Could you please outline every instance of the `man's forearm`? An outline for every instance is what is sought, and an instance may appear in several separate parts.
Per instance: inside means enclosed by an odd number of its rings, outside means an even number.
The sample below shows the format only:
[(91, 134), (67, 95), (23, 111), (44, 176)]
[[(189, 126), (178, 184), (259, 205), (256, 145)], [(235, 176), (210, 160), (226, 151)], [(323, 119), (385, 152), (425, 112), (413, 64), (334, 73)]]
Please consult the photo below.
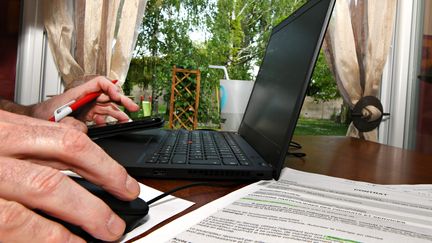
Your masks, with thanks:
[(0, 109), (18, 114), (30, 116), (32, 116), (33, 110), (33, 105), (29, 106), (20, 105), (10, 101), (0, 98)]

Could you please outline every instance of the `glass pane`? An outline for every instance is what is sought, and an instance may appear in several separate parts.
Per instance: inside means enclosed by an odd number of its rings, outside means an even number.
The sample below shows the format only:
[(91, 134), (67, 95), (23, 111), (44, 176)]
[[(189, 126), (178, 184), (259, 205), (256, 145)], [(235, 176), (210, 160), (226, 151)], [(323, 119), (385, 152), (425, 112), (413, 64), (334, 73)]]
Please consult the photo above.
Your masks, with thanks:
[(20, 11), (20, 0), (15, 0), (13, 1), (0, 1), (0, 22), (2, 23), (0, 26), (0, 47), (1, 45), (0, 54), (1, 59), (0, 66), (0, 82), (1, 86), (0, 93), (0, 97), (10, 100), (14, 100), (15, 85), (16, 67), (17, 58), (18, 38), (19, 29)]
[(417, 124), (416, 143), (416, 150), (432, 154), (432, 89), (432, 0), (426, 0), (425, 5), (424, 26), (422, 46), (421, 63), (419, 78), (419, 96)]

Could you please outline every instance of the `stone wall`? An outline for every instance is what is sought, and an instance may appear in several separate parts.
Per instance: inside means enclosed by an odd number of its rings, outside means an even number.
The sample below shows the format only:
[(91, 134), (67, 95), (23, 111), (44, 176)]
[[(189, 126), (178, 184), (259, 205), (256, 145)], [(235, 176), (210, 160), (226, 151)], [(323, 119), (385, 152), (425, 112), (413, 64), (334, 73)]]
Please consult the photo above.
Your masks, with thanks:
[(333, 115), (339, 115), (341, 110), (341, 107), (343, 103), (342, 98), (325, 102), (320, 102), (318, 103), (314, 101), (312, 97), (306, 97), (301, 111), (301, 115), (300, 116), (305, 118), (324, 119), (331, 119)]

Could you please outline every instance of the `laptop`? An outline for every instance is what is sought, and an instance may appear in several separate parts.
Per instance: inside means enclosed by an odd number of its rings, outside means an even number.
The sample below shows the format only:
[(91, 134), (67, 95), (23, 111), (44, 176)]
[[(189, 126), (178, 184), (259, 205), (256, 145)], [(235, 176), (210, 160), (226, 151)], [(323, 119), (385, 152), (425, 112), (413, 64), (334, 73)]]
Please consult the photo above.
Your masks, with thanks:
[(125, 167), (130, 174), (137, 177), (207, 179), (242, 180), (278, 179), (280, 175), (311, 77), (331, 15), (335, 0), (310, 0), (304, 5), (273, 29), (271, 36), (241, 123), (237, 132), (232, 132), (197, 130), (193, 131), (154, 129), (123, 134), (112, 137), (95, 140), (106, 152)]

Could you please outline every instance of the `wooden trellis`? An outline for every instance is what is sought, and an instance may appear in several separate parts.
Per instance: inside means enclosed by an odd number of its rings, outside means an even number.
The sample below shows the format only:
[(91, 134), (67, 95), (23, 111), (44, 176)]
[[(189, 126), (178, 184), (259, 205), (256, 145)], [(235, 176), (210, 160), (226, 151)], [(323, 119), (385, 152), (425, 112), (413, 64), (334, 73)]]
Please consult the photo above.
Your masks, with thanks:
[(170, 103), (169, 124), (169, 128), (182, 128), (190, 130), (198, 128), (197, 127), (200, 87), (200, 70), (191, 70), (174, 67), (172, 71), (172, 82)]

